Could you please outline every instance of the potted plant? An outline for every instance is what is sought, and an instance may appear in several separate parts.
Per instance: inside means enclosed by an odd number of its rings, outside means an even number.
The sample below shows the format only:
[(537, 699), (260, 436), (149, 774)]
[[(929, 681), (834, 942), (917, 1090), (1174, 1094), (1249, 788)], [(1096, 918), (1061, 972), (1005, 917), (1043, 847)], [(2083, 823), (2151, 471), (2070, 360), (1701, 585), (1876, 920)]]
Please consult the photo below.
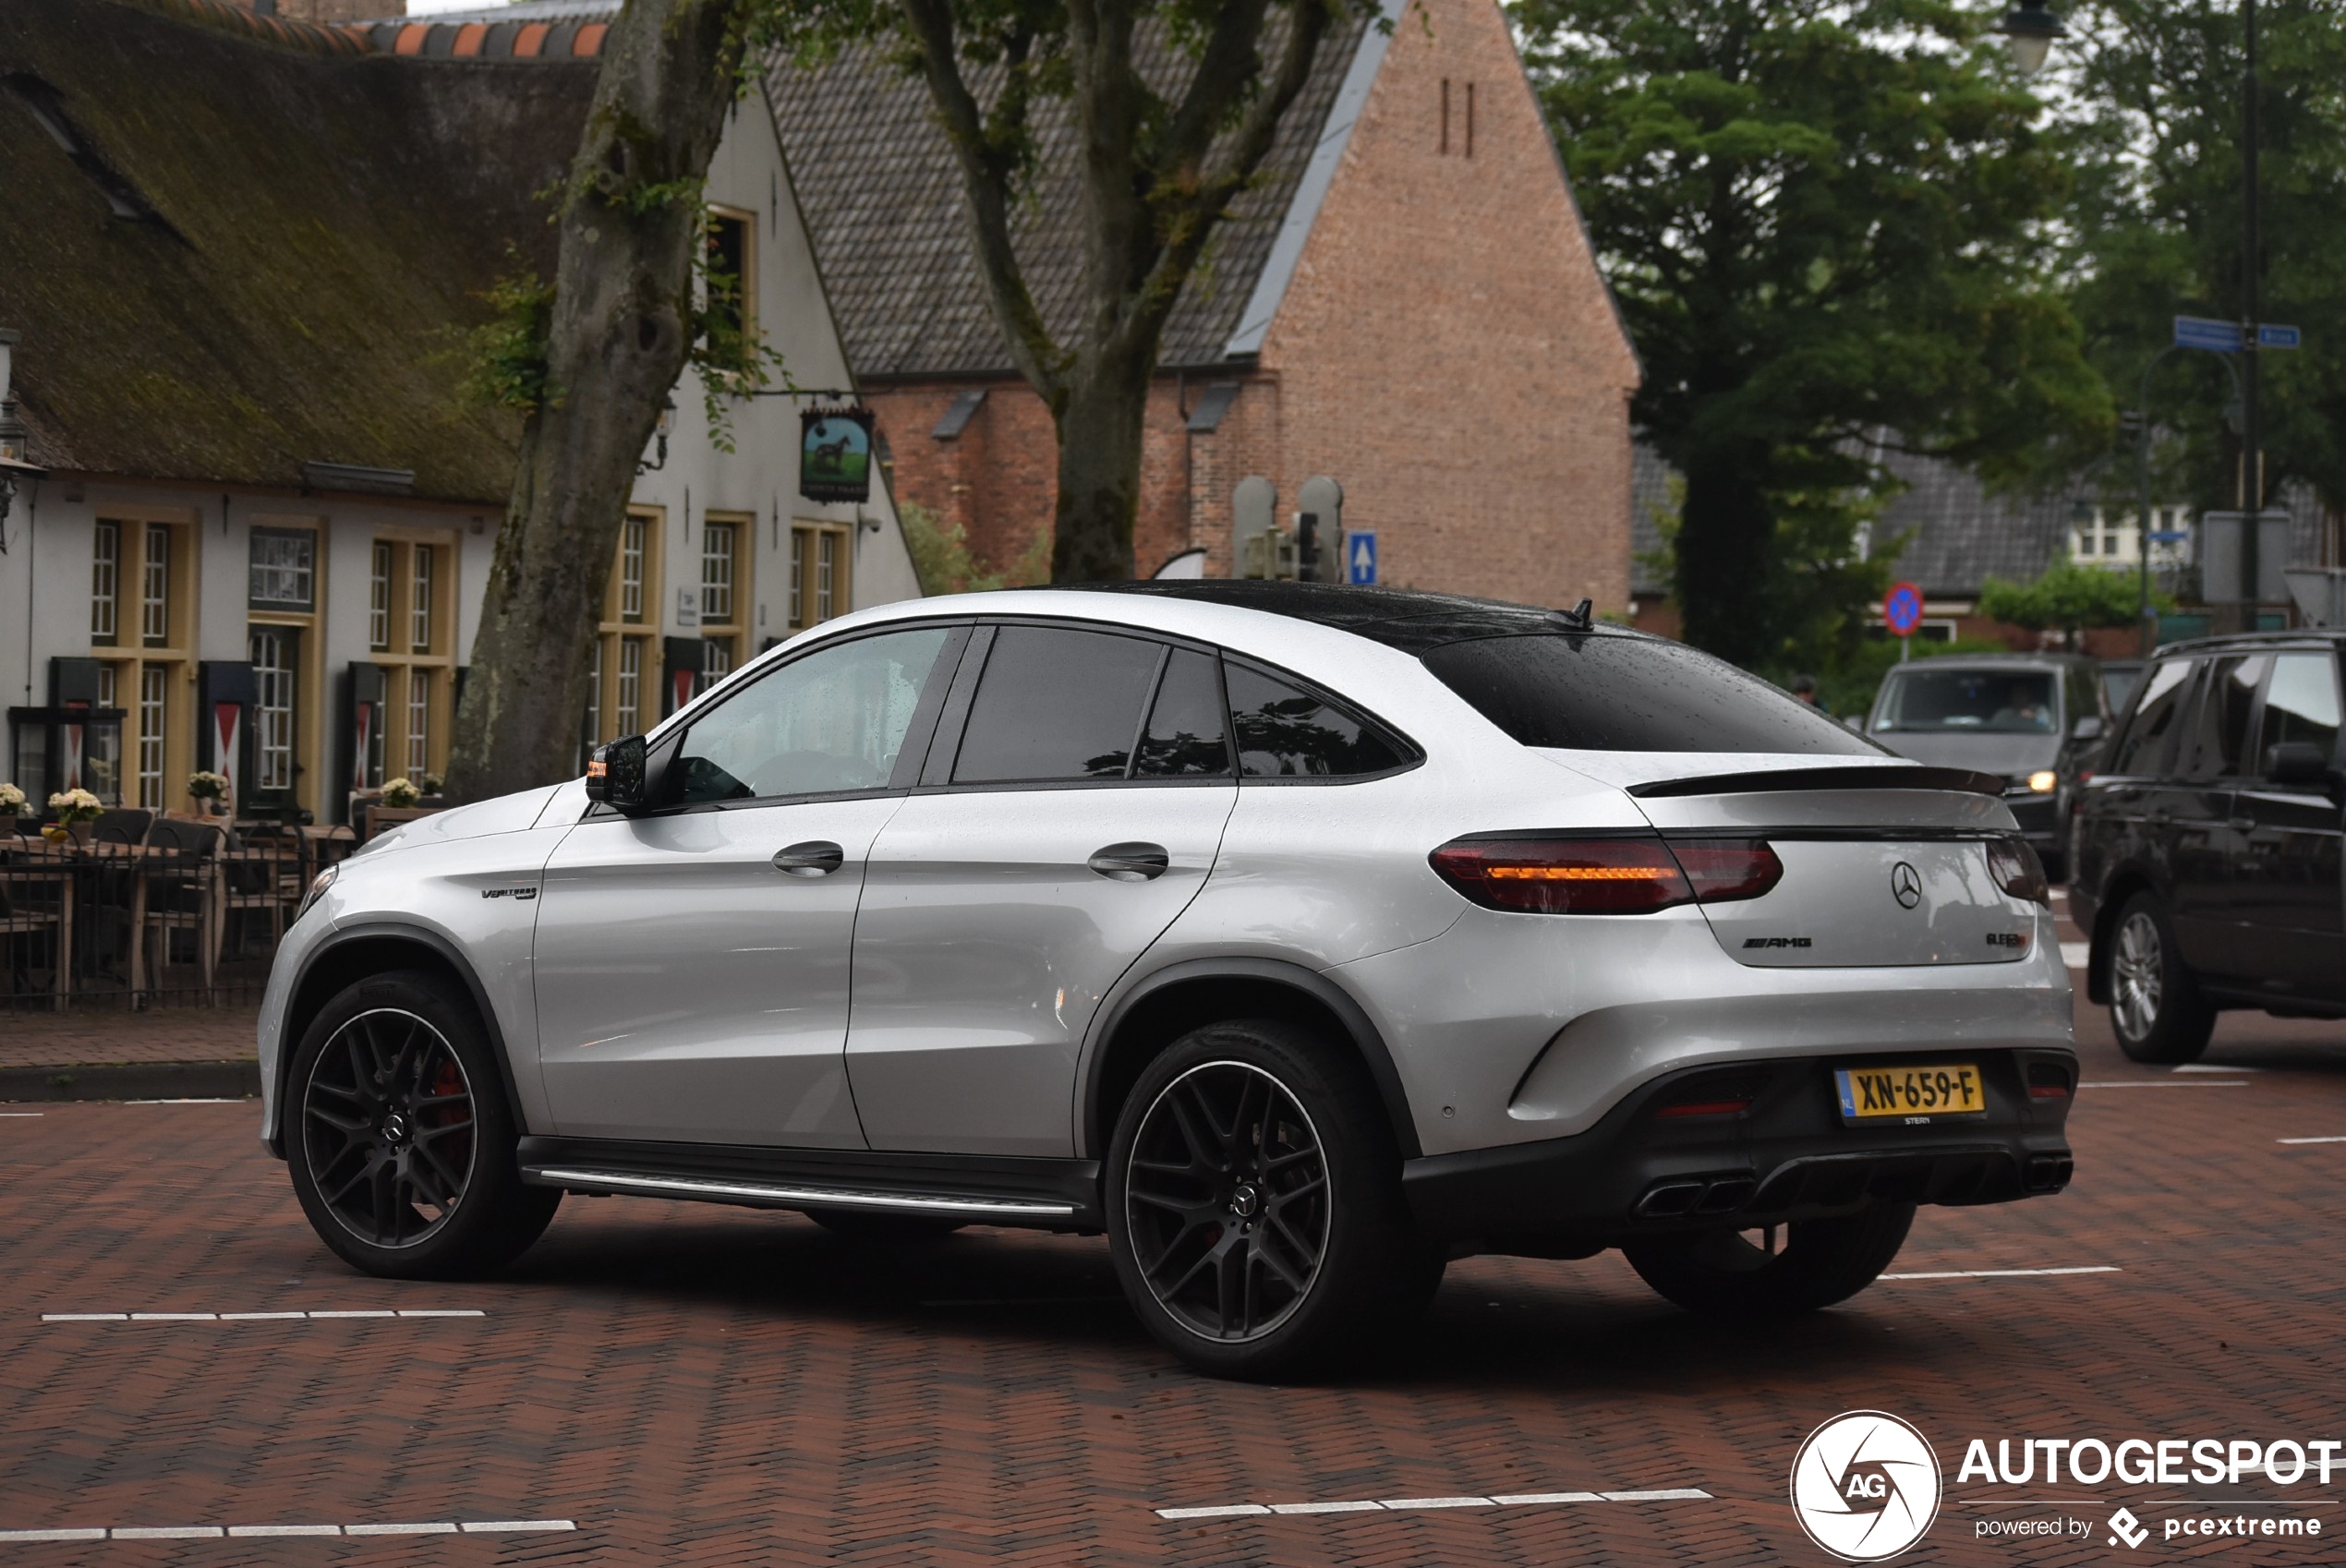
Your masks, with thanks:
[(17, 830), (18, 819), (27, 813), (28, 800), (23, 790), (12, 782), (0, 782), (0, 826), (13, 832)]
[(381, 787), (378, 801), (369, 806), (367, 814), (368, 838), (372, 838), (392, 826), (430, 814), (432, 808), (423, 807), (424, 791), (407, 778), (388, 778)]
[(418, 787), (404, 777), (388, 779), (381, 788), (381, 802), (383, 805), (396, 809), (413, 808), (420, 801), (423, 792)]
[(187, 784), (187, 792), (197, 801), (200, 813), (206, 816), (224, 814), (229, 781), (223, 774), (207, 770), (198, 770), (190, 775)]
[(103, 812), (103, 805), (94, 794), (84, 789), (77, 788), (50, 795), (48, 804), (56, 815), (57, 839), (69, 838), (78, 845), (87, 845), (91, 839), (91, 826)]

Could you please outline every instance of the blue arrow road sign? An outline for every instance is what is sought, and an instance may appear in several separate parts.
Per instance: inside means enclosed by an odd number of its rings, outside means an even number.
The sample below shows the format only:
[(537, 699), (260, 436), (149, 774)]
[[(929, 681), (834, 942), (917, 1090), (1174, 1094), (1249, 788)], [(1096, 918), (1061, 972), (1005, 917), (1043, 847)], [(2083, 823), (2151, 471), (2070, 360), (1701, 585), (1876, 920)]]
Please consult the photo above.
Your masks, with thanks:
[(2242, 332), (2238, 323), (2215, 320), (2179, 315), (2173, 318), (2173, 341), (2174, 346), (2219, 352), (2237, 352), (2242, 346)]
[(1345, 537), (1347, 583), (1357, 585), (1374, 585), (1377, 581), (1377, 535), (1373, 532), (1350, 531)]
[(2301, 331), (2296, 326), (2264, 323), (2257, 328), (2257, 341), (2260, 348), (2274, 349), (2298, 349), (2301, 345)]

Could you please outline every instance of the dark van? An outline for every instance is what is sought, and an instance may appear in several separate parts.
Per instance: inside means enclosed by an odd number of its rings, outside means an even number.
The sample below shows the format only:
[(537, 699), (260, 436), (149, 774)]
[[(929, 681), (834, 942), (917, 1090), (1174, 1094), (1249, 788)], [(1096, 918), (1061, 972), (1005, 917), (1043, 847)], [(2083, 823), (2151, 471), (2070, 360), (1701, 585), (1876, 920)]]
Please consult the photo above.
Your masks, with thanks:
[(2346, 876), (2341, 876), (2341, 843), (2346, 841), (2346, 775), (2340, 775), (2340, 653), (2346, 632), (2260, 634), (2183, 644), (2159, 651), (2138, 686), (2083, 798), (2071, 895), (2073, 917), (2092, 935), (2087, 994), (2110, 1007), (2115, 1034), (2130, 1057), (2142, 1062), (2187, 1063), (2205, 1050), (2218, 1009), (2253, 1007), (2289, 1016), (2346, 1016)]
[(2004, 801), (2055, 884), (2065, 879), (2070, 820), (2082, 778), (2091, 769), (2103, 739), (2109, 713), (2092, 659), (2065, 655), (1949, 655), (1896, 665), (1884, 679), (1866, 724), (1866, 732), (1882, 745), (1921, 763), (1997, 775), (2005, 779)]

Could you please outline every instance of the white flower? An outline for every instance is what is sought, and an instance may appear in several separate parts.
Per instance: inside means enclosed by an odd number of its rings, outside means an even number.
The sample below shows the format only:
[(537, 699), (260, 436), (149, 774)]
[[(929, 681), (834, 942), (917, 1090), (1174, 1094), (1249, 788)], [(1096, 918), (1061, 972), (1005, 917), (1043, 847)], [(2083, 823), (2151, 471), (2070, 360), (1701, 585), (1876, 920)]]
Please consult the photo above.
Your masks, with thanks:
[(13, 815), (22, 814), (27, 799), (22, 790), (12, 783), (0, 782), (0, 815)]

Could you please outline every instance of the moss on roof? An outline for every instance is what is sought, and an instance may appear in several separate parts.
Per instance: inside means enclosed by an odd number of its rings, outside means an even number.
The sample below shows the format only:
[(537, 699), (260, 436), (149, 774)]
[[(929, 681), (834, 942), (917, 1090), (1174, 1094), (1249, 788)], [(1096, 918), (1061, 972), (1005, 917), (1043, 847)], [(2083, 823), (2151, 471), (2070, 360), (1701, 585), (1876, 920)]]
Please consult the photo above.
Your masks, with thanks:
[[(298, 487), (308, 461), (414, 470), (418, 496), (501, 503), (509, 491), (517, 427), (510, 417), (462, 404), (456, 334), (488, 315), (481, 295), (515, 261), (551, 275), (553, 232), (534, 195), (557, 179), (575, 148), (592, 89), (595, 64), (443, 62), (318, 52), (113, 0), (7, 0), (0, 15), (0, 326), (19, 330), (15, 382), (37, 461), (53, 467), (127, 476)], [(37, 104), (67, 121), (84, 153), (79, 163), (43, 125)], [(116, 216), (126, 188), (152, 216)]]

